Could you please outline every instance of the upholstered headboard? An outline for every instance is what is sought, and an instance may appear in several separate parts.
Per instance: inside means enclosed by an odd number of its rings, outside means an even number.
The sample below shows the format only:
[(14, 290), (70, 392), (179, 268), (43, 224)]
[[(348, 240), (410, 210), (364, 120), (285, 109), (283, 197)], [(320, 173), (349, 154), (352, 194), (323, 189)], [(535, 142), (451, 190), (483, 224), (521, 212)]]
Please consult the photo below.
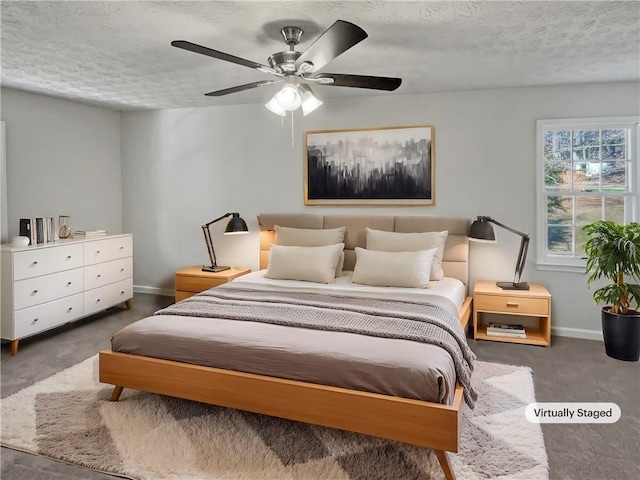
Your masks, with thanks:
[(468, 280), (468, 261), (469, 251), (467, 235), (470, 223), (468, 219), (436, 217), (432, 216), (367, 216), (343, 215), (287, 214), (259, 214), (258, 219), (260, 230), (260, 269), (268, 268), (270, 245), (274, 242), (275, 233), (273, 229), (275, 225), (297, 228), (316, 229), (346, 227), (345, 242), (345, 255), (344, 270), (353, 270), (355, 263), (355, 247), (366, 248), (366, 227), (379, 230), (404, 233), (438, 231), (448, 230), (449, 234), (445, 246), (443, 261), (443, 269), (446, 276), (460, 279), (466, 284)]

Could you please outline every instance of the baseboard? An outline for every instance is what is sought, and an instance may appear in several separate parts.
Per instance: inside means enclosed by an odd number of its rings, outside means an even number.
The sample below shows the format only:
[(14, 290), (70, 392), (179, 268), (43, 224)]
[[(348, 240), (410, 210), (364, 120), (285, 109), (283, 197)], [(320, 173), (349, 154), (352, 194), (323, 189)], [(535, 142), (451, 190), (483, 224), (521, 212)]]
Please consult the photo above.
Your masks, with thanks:
[(569, 328), (565, 327), (552, 327), (551, 331), (552, 335), (566, 337), (603, 341), (603, 335), (601, 331), (588, 330), (584, 329)]
[(175, 297), (175, 291), (170, 289), (163, 289), (155, 287), (144, 286), (134, 285), (133, 288), (134, 293), (141, 293), (159, 295), (164, 296)]

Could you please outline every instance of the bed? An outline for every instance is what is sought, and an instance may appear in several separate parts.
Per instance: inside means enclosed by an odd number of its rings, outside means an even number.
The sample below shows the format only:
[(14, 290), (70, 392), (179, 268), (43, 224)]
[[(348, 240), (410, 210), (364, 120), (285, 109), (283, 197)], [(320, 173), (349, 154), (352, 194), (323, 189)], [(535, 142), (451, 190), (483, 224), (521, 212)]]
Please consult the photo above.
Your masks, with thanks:
[[(100, 352), (100, 382), (115, 385), (111, 400), (116, 401), (125, 387), (357, 432), (433, 448), (447, 478), (455, 478), (445, 451), (457, 452), (466, 390), (457, 382), (456, 367), (446, 352), (437, 346), (415, 342), (317, 330), (297, 330), (295, 335), (285, 335), (296, 326), (254, 322), (247, 331), (245, 321), (229, 318), (224, 321), (210, 322), (200, 313), (194, 317), (184, 315), (180, 308), (211, 302), (229, 302), (234, 296), (260, 290), (256, 295), (270, 299), (273, 295), (299, 297), (298, 293), (317, 288), (307, 282), (266, 280), (263, 270), (235, 280), (232, 290), (217, 289), (202, 294), (191, 303), (180, 302), (174, 311), (144, 319), (132, 325), (133, 335), (115, 334), (111, 349)], [(467, 220), (416, 216), (259, 215), (261, 268), (267, 267), (275, 225), (309, 229), (328, 229), (345, 226), (344, 275), (321, 291), (334, 290), (339, 297), (346, 288), (348, 297), (376, 298), (383, 291), (397, 290), (401, 297), (408, 289), (354, 285), (350, 273), (355, 263), (355, 248), (365, 245), (365, 227), (391, 232), (414, 232), (449, 231), (442, 266), (447, 278), (406, 301), (421, 303), (424, 295), (443, 298), (465, 331), (470, 317), (471, 303), (466, 287), (468, 267)], [(194, 354), (211, 347), (199, 346), (182, 349), (184, 357), (177, 354), (159, 355), (148, 349), (155, 343), (166, 351), (181, 345), (189, 323), (200, 329), (197, 340), (212, 339), (221, 355), (204, 360)], [(340, 346), (349, 345), (349, 336), (359, 338), (356, 349), (361, 361), (350, 366), (339, 362), (344, 353)], [(421, 366), (410, 363), (432, 355), (430, 366), (419, 382), (409, 377)], [(275, 348), (281, 356), (270, 359), (266, 345), (275, 337), (279, 340)], [(154, 334), (162, 326), (170, 331), (172, 342)], [(226, 337), (243, 337), (241, 343), (228, 348)], [(302, 365), (295, 360), (301, 349), (310, 360)], [(398, 363), (407, 363), (407, 374), (397, 367)], [(327, 371), (344, 372), (343, 379)], [(282, 375), (282, 365), (293, 366)], [(425, 385), (425, 391), (410, 386)], [(322, 299), (333, 298), (331, 292)]]

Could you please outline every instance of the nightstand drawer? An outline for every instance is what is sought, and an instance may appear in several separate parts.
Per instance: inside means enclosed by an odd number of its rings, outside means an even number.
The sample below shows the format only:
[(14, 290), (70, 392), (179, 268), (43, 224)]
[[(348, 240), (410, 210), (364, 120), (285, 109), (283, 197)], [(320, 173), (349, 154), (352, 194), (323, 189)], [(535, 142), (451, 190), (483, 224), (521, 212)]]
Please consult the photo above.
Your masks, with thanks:
[(208, 289), (222, 285), (227, 283), (227, 279), (211, 278), (192, 276), (176, 276), (176, 290), (190, 292), (198, 293)]
[(499, 296), (476, 294), (474, 298), (474, 308), (479, 311), (487, 311), (501, 313), (527, 314), (545, 316), (549, 315), (549, 303), (548, 299), (520, 297), (516, 296)]

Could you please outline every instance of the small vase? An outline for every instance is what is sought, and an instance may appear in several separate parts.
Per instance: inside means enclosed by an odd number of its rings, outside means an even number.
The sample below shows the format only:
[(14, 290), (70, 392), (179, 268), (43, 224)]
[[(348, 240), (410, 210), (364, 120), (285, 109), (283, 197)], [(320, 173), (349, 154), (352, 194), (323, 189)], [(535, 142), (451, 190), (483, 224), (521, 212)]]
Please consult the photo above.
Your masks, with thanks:
[(61, 215), (59, 218), (59, 238), (64, 239), (68, 238), (71, 234), (71, 216)]

